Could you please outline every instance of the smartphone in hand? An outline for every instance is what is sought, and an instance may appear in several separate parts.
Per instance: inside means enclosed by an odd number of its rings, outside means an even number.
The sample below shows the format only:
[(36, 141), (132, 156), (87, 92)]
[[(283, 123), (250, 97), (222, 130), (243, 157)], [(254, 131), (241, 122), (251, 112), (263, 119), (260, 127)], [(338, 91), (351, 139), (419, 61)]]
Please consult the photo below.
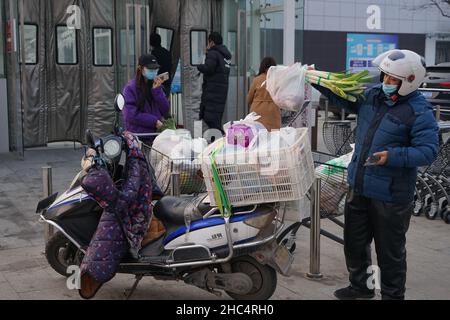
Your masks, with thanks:
[(170, 73), (166, 72), (164, 73), (163, 73), (157, 76), (160, 80), (161, 79), (162, 82), (164, 82), (168, 80), (169, 80), (169, 74)]
[(364, 166), (372, 166), (377, 165), (378, 161), (382, 158), (379, 156), (378, 156), (373, 155), (369, 157), (364, 164)]

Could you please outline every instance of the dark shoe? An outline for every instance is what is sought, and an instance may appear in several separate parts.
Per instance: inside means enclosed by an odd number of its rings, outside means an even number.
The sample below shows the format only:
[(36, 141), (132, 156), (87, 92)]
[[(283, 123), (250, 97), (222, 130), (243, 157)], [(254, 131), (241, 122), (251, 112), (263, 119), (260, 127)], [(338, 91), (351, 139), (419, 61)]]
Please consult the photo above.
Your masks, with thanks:
[(351, 286), (347, 286), (349, 287), (339, 289), (334, 292), (335, 297), (340, 300), (347, 300), (366, 299), (370, 299), (375, 297), (375, 295), (374, 291), (366, 290), (362, 290), (356, 289)]
[(393, 297), (386, 295), (382, 295), (381, 298), (381, 300), (403, 300), (405, 299), (404, 296), (400, 297)]

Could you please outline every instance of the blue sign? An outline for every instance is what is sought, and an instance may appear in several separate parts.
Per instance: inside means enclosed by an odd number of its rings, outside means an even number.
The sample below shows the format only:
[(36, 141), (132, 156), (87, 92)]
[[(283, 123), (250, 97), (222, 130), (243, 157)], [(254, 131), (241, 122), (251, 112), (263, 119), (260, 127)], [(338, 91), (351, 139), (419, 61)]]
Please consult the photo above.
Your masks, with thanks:
[(180, 93), (182, 92), (181, 75), (180, 63), (178, 63), (178, 64), (175, 75), (174, 75), (171, 86), (171, 92), (174, 93)]
[(352, 72), (358, 72), (364, 70), (368, 70), (372, 73), (378, 72), (378, 69), (372, 65), (372, 60), (380, 54), (389, 50), (398, 48), (398, 35), (372, 34), (361, 34), (347, 33), (347, 54), (346, 69)]

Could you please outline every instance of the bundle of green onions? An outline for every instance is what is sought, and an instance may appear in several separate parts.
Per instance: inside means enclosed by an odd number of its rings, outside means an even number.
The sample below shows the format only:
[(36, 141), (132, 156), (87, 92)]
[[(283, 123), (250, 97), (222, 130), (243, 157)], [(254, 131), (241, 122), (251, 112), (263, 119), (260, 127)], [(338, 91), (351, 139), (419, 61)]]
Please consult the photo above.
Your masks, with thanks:
[(313, 70), (307, 70), (305, 80), (309, 83), (318, 85), (326, 88), (332, 91), (333, 93), (342, 98), (352, 102), (356, 102), (358, 98), (362, 97), (365, 89), (364, 84), (372, 81), (372, 77), (369, 76), (369, 71), (365, 70), (358, 73), (336, 73)]
[(176, 122), (172, 115), (172, 117), (167, 118), (162, 121), (163, 125), (160, 129), (156, 130), (159, 132), (162, 132), (167, 129), (177, 130), (176, 129)]

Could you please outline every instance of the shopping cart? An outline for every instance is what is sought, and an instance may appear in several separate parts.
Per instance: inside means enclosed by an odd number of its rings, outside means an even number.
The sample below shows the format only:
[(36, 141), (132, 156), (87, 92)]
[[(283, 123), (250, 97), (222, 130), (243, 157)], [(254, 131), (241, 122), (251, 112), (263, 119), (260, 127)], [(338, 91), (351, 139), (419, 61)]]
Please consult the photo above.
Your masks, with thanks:
[(313, 152), (313, 156), (315, 168), (316, 176), (321, 178), (320, 212), (322, 218), (328, 218), (342, 215), (344, 212), (345, 199), (348, 191), (347, 174), (347, 167), (341, 165), (329, 163), (337, 156), (319, 152)]
[(334, 155), (339, 156), (346, 154), (352, 151), (350, 144), (355, 143), (355, 130), (353, 127), (354, 122), (347, 120), (341, 121), (324, 121), (322, 131), (324, 143), (330, 153)]
[(414, 209), (413, 214), (417, 216), (421, 215), (422, 213), (429, 219), (434, 219), (439, 216), (446, 222), (450, 223), (450, 154), (450, 139), (447, 139), (447, 141), (441, 145), (437, 158), (431, 165), (425, 168), (420, 168), (415, 188), (416, 192), (415, 194)]
[(310, 103), (310, 100), (305, 100), (302, 106), (296, 111), (290, 111), (282, 109), (281, 110), (281, 117), (282, 127), (287, 127), (291, 126), (299, 120), (300, 116), (305, 112), (307, 108)]
[[(330, 154), (312, 151), (316, 176), (321, 178), (321, 182), (320, 205), (319, 210), (321, 219), (328, 219), (343, 229), (345, 223), (338, 218), (344, 214), (345, 200), (348, 192), (347, 175), (347, 167), (330, 163), (331, 160), (336, 159), (336, 156)], [(320, 230), (320, 234), (334, 241), (343, 245), (344, 241), (343, 238), (322, 228)], [(310, 229), (311, 227), (310, 217), (304, 219), (301, 224)], [(308, 197), (311, 201), (309, 193)]]
[(205, 192), (206, 188), (201, 170), (201, 166), (200, 162), (196, 162), (194, 158), (173, 159), (148, 145), (143, 142), (142, 148), (150, 164), (154, 171), (156, 182), (163, 193), (166, 194), (170, 192), (173, 194), (196, 194)]

